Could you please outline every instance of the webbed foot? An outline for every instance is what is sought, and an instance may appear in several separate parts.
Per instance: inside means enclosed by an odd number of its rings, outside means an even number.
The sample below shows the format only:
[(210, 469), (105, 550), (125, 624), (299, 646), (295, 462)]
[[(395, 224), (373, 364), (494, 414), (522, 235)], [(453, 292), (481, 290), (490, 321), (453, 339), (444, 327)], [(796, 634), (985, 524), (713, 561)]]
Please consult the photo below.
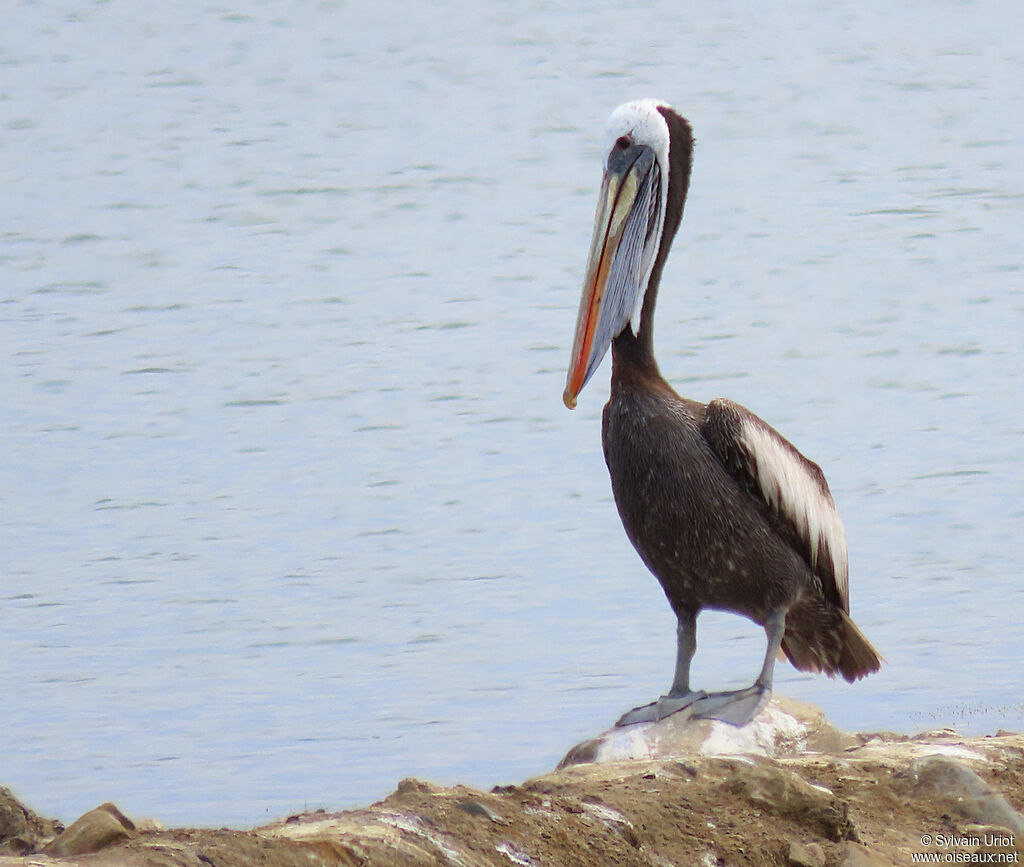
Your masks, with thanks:
[(711, 693), (691, 705), (690, 711), (694, 719), (712, 719), (726, 722), (736, 726), (743, 726), (752, 721), (769, 703), (772, 692), (770, 687), (755, 684), (750, 687), (734, 691)]
[(615, 723), (615, 727), (621, 727), (638, 723), (659, 721), (671, 715), (687, 709), (699, 702), (706, 700), (708, 694), (703, 691), (689, 692), (680, 696), (665, 695), (660, 698), (655, 702), (635, 708), (625, 714)]

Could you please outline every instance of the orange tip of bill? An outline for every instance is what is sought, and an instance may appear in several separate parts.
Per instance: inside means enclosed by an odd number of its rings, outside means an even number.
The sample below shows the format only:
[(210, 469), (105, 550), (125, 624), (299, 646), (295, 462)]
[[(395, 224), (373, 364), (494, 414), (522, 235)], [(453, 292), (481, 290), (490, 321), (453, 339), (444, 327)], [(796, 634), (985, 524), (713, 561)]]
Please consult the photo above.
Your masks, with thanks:
[(563, 401), (566, 407), (571, 410), (575, 409), (577, 404), (576, 395), (572, 394), (568, 386), (563, 393)]

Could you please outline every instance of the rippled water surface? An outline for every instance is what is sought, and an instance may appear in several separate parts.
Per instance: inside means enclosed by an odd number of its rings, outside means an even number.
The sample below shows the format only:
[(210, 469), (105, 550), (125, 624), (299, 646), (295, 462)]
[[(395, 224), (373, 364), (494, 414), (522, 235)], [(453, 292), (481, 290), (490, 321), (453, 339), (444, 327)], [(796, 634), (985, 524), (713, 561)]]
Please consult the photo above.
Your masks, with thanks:
[[(693, 122), (698, 140), (691, 197), (660, 296), (656, 335), (662, 370), (681, 392), (701, 400), (727, 394), (762, 415), (826, 468), (851, 544), (853, 615), (889, 661), (883, 672), (853, 687), (778, 667), (777, 690), (819, 704), (843, 727), (908, 731), (951, 725), (977, 732), (1024, 727), (1021, 346), (1024, 332), (1021, 6), (1009, 3), (719, 4), (391, 4), (259, 2), (238, 8), (187, 0), (178, 4), (20, 3), (6, 15), (0, 42), (0, 260), (2, 587), (0, 591), (0, 779), (42, 812), (69, 819), (104, 800), (170, 822), (253, 824), (307, 806), (347, 807), (381, 797), (405, 774), (486, 786), (549, 770), (567, 748), (668, 686), (674, 650), (673, 617), (618, 525), (600, 449), (600, 410), (607, 392), (607, 363), (570, 414), (560, 399), (600, 170), (604, 118), (619, 101), (647, 95), (670, 99)], [(702, 685), (739, 686), (752, 679), (763, 650), (760, 630), (735, 616), (705, 615), (694, 679)]]

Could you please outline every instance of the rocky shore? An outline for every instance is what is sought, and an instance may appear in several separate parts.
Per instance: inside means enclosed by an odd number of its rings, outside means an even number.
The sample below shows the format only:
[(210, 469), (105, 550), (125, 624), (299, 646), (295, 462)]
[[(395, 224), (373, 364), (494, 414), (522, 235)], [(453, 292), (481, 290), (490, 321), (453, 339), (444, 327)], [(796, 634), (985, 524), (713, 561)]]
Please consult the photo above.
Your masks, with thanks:
[(132, 822), (111, 803), (95, 808), (68, 826), (35, 815), (6, 789), (0, 789), (0, 867), (76, 865), (83, 867), (223, 867), (323, 865), (643, 865), (647, 867), (710, 865), (789, 865), (793, 867), (864, 867), (921, 863), (1024, 863), (1024, 735), (1006, 732), (968, 739), (948, 729), (913, 736), (849, 734), (834, 729), (816, 708), (776, 698), (766, 711), (743, 730), (678, 714), (664, 721), (609, 731), (572, 749), (555, 771), (520, 784), (482, 791), (460, 786), (446, 788), (407, 778), (383, 801), (358, 810), (301, 814), (253, 830), (163, 829), (157, 821)]

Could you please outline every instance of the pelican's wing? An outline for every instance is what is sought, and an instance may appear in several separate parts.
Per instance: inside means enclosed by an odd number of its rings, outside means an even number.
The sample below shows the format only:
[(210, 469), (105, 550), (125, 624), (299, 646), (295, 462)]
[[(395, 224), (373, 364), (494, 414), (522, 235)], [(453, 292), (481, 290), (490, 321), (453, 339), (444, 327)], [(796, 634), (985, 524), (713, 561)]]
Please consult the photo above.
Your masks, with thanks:
[(755, 495), (760, 495), (780, 521), (791, 531), (798, 548), (822, 583), (823, 596), (849, 613), (848, 576), (848, 560), (844, 529), (823, 473), (818, 465), (804, 457), (795, 447), (764, 421), (738, 404), (725, 399), (715, 399), (707, 405), (703, 431), (714, 451), (729, 471)]

